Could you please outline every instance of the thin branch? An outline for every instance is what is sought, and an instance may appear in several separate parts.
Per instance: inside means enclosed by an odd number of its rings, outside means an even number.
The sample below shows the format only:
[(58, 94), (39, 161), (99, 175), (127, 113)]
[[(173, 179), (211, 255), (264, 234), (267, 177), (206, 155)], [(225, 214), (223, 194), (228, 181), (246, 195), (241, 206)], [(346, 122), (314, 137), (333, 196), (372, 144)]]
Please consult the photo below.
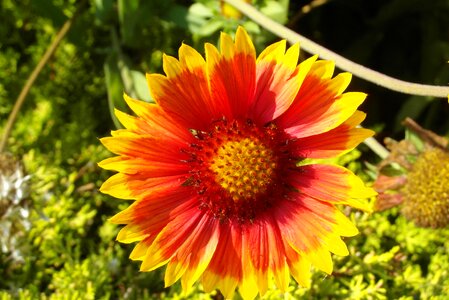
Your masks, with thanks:
[(20, 110), (30, 90), (38, 76), (46, 64), (55, 52), (60, 43), (67, 33), (71, 27), (74, 21), (80, 13), (86, 2), (87, 1), (83, 1), (78, 7), (76, 11), (71, 18), (67, 20), (57, 34), (51, 45), (49, 46), (37, 65), (27, 80), (15, 102), (13, 109), (9, 115), (0, 143), (0, 154), (4, 151), (10, 134), (15, 121)]
[(427, 144), (431, 145), (433, 147), (438, 147), (442, 149), (447, 151), (448, 149), (449, 141), (444, 137), (440, 136), (433, 132), (429, 130), (427, 130), (422, 127), (412, 119), (408, 117), (401, 123), (405, 126), (417, 134), (420, 138), (422, 140)]
[(272, 20), (258, 11), (252, 6), (240, 0), (223, 0), (241, 11), (242, 13), (267, 30), (291, 43), (295, 43), (299, 42), (302, 48), (307, 52), (319, 55), (321, 58), (334, 61), (336, 65), (341, 69), (350, 72), (358, 77), (391, 90), (407, 94), (425, 96), (439, 97), (447, 99), (449, 94), (449, 86), (438, 86), (421, 84), (408, 82), (391, 77), (353, 62), (331, 51), (299, 34)]

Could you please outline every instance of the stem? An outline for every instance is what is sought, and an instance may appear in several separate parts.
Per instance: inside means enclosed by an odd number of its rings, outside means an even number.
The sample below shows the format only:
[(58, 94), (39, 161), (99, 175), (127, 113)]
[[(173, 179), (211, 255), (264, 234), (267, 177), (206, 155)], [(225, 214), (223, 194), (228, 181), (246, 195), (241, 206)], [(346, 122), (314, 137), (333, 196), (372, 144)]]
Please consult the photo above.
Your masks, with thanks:
[(51, 45), (49, 46), (37, 65), (27, 80), (15, 102), (13, 109), (9, 115), (0, 143), (0, 153), (4, 152), (9, 137), (13, 126), (19, 112), (32, 86), (40, 73), (46, 64), (53, 55), (62, 40), (68, 32), (77, 16), (80, 14), (81, 10), (86, 2), (84, 0), (79, 6), (76, 11), (71, 18), (67, 20), (57, 34)]
[(366, 145), (383, 160), (383, 159), (387, 158), (390, 153), (386, 148), (375, 139), (372, 137), (370, 137), (366, 139), (362, 142)]
[(335, 61), (336, 66), (343, 70), (348, 71), (360, 78), (391, 90), (407, 94), (425, 96), (439, 97), (447, 99), (449, 94), (449, 87), (445, 86), (438, 86), (413, 83), (394, 78), (368, 68), (362, 65), (353, 62), (331, 51), (299, 34), (272, 20), (258, 11), (252, 6), (240, 0), (223, 0), (233, 6), (249, 18), (267, 30), (280, 37), (285, 39), (291, 43), (295, 43), (300, 42), (301, 46), (306, 52), (319, 54), (321, 58)]

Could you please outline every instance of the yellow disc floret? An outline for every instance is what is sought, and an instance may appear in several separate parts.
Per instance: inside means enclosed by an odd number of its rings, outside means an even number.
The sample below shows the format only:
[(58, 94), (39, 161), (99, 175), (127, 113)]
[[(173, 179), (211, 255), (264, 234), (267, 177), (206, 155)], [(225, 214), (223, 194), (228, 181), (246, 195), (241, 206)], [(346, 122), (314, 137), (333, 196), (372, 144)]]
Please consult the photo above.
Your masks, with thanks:
[(408, 181), (403, 190), (404, 200), (402, 210), (403, 214), (409, 219), (413, 221), (419, 226), (436, 228), (441, 227), (446, 227), (449, 223), (449, 153), (438, 148), (427, 151), (420, 155), (413, 167), (413, 169), (408, 175)]
[(210, 168), (215, 174), (215, 180), (221, 187), (227, 191), (234, 201), (252, 198), (266, 191), (267, 187), (271, 184), (274, 173), (277, 167), (277, 163), (272, 151), (268, 148), (258, 139), (244, 138), (240, 140), (225, 141), (219, 148), (216, 154), (211, 161)]

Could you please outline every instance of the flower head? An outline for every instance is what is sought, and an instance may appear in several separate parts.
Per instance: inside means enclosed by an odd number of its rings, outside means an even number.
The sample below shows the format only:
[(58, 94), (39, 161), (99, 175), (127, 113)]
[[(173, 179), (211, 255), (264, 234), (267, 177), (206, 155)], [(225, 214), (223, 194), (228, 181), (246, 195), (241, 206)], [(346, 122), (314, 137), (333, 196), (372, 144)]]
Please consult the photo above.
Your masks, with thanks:
[(112, 137), (103, 138), (102, 143), (117, 156), (100, 162), (101, 167), (119, 171), (104, 183), (100, 190), (115, 197), (135, 200), (129, 207), (112, 218), (112, 222), (126, 225), (119, 233), (118, 240), (125, 243), (138, 242), (131, 255), (131, 259), (142, 261), (141, 271), (150, 271), (167, 264), (164, 283), (168, 286), (180, 279), (184, 290), (200, 279), (206, 292), (218, 288), (229, 299), (237, 287), (244, 299), (251, 299), (267, 290), (269, 281), (273, 279), (279, 289), (286, 292), (291, 275), (303, 286), (308, 286), (311, 264), (329, 274), (333, 268), (330, 252), (347, 256), (348, 250), (340, 237), (357, 235), (357, 229), (335, 206), (341, 204), (368, 210), (363, 199), (376, 194), (373, 190), (364, 186), (363, 182), (347, 169), (332, 165), (298, 163), (307, 158), (329, 158), (351, 150), (373, 132), (357, 127), (366, 115), (356, 109), (366, 97), (363, 93), (343, 93), (352, 78), (346, 72), (333, 78), (333, 62), (317, 61), (316, 55), (297, 65), (300, 46), (294, 45), (286, 50), (286, 41), (281, 41), (266, 48), (257, 58), (253, 44), (243, 28), (238, 28), (234, 42), (228, 34), (221, 34), (220, 50), (210, 44), (205, 45), (205, 59), (193, 48), (183, 44), (179, 50), (179, 59), (164, 55), (163, 64), (165, 75), (151, 74), (147, 76), (149, 87), (156, 104), (145, 103), (125, 96), (125, 100), (137, 116), (132, 116), (116, 111), (117, 116), (126, 128), (112, 132)]
[(449, 225), (449, 161), (448, 140), (422, 128), (411, 119), (406, 119), (405, 124), (410, 130), (405, 139), (399, 142), (388, 140), (387, 144), (392, 153), (380, 165), (380, 173), (374, 185), (379, 193), (375, 206), (376, 210), (381, 211), (400, 205), (402, 214), (409, 220), (422, 227), (442, 228)]

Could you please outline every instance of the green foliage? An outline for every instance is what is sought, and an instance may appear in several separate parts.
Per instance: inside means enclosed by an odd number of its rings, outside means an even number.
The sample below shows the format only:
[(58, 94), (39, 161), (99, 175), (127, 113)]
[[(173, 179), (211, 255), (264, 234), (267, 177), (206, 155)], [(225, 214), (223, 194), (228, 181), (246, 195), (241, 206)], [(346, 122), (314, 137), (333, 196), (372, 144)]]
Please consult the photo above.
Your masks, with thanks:
[[(144, 72), (162, 72), (162, 53), (176, 56), (181, 41), (193, 45), (202, 53), (204, 41), (217, 44), (219, 31), (234, 32), (237, 25), (243, 25), (252, 36), (258, 52), (276, 38), (245, 17), (234, 19), (222, 15), (219, 0), (184, 1), (180, 0), (90, 0), (32, 88), (9, 140), (9, 151), (21, 159), (31, 177), (31, 228), (22, 234), (24, 260), (12, 260), (8, 253), (0, 253), (0, 299), (221, 299), (218, 294), (205, 295), (199, 285), (184, 296), (179, 283), (164, 289), (163, 269), (148, 273), (139, 272), (139, 264), (128, 259), (132, 246), (114, 242), (119, 228), (106, 220), (129, 204), (99, 193), (98, 188), (110, 174), (99, 169), (97, 162), (110, 155), (98, 142), (98, 138), (107, 135), (114, 126), (113, 108), (127, 110), (122, 98), (123, 92), (146, 101), (152, 101), (147, 88)], [(396, 76), (418, 82), (446, 84), (449, 80), (449, 43), (447, 39), (449, 4), (446, 0), (424, 1), (395, 0), (391, 1), (332, 1), (304, 15), (297, 13), (311, 1), (259, 0), (253, 4), (270, 17), (359, 62)], [(345, 210), (358, 224), (360, 235), (347, 239), (351, 255), (347, 257), (335, 257), (335, 272), (331, 277), (315, 271), (310, 289), (303, 289), (292, 283), (284, 299), (446, 299), (449, 292), (449, 231), (417, 228), (394, 211), (369, 215)], [(4, 124), (23, 85), (63, 23), (74, 13), (79, 1), (71, 0), (0, 0), (0, 127)], [(406, 116), (413, 116), (424, 122), (427, 128), (447, 133), (449, 129), (448, 106), (432, 98), (410, 97), (387, 92), (356, 80), (350, 89), (368, 91), (370, 95), (364, 109), (368, 114), (368, 126), (385, 129), (385, 135), (400, 130), (399, 123)], [(372, 158), (357, 149), (337, 160), (366, 180), (370, 179), (363, 160)], [(266, 294), (266, 299), (278, 299), (283, 296), (273, 289)]]

